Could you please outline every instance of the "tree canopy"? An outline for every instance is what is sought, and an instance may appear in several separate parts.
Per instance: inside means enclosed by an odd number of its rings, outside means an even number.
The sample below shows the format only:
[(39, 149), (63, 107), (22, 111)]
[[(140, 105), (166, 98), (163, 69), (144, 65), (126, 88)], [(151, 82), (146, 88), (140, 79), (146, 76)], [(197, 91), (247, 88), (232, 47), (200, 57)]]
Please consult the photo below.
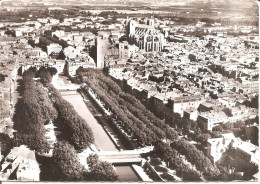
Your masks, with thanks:
[[(83, 82), (87, 82), (97, 95), (105, 104), (106, 108), (110, 109), (113, 113), (113, 118), (116, 118), (119, 126), (121, 126), (128, 135), (131, 135), (131, 142), (135, 143), (137, 147), (141, 145), (151, 145), (157, 140), (168, 138), (175, 139), (178, 137), (178, 133), (175, 130), (168, 126), (161, 120), (148, 110), (146, 108), (143, 104), (132, 95), (124, 92), (122, 90), (118, 84), (108, 77), (104, 75), (102, 71), (98, 71), (91, 69), (81, 69), (77, 71)], [(84, 89), (87, 90), (87, 87)]]
[(84, 168), (80, 163), (75, 150), (73, 146), (71, 145), (66, 141), (58, 141), (55, 145), (53, 152), (53, 156), (54, 162), (56, 165), (56, 170), (57, 178), (61, 180), (68, 181), (76, 181), (83, 180), (84, 172)]
[(86, 180), (95, 181), (115, 181), (119, 178), (118, 177), (114, 169), (113, 168), (112, 164), (104, 161), (100, 161), (97, 154), (91, 154), (87, 159), (87, 163), (90, 169), (89, 169), (90, 171), (86, 173), (85, 174), (85, 178)]
[(22, 98), (18, 102), (16, 105), (16, 111), (14, 116), (15, 126), (18, 132), (16, 138), (17, 144), (24, 144), (30, 146), (28, 147), (41, 153), (47, 152), (49, 150), (49, 146), (46, 139), (45, 134), (45, 130), (44, 125), (52, 120), (56, 119), (57, 115), (57, 112), (49, 98), (47, 93), (44, 89), (42, 84), (33, 80), (35, 73), (35, 69), (30, 69), (23, 74), (22, 94)]
[(60, 94), (51, 84), (47, 84), (46, 86), (50, 92), (51, 96), (54, 101), (54, 105), (57, 110), (58, 114), (58, 116), (56, 120), (55, 121), (55, 125), (61, 129), (62, 133), (62, 138), (72, 144), (76, 150), (81, 150), (85, 149), (91, 144), (94, 142), (94, 138), (93, 133), (91, 129), (88, 125), (86, 121), (80, 116), (78, 114), (70, 103), (63, 99)]

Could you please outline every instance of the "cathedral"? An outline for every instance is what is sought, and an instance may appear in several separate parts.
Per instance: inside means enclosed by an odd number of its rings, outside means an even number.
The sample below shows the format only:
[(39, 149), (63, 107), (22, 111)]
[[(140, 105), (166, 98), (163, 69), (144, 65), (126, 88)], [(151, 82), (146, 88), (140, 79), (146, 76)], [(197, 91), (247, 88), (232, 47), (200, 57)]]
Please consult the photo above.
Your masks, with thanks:
[(127, 20), (126, 32), (129, 44), (134, 44), (140, 48), (148, 52), (149, 51), (160, 51), (163, 49), (164, 43), (165, 41), (164, 36), (160, 31), (155, 29), (154, 21), (153, 16), (150, 20), (149, 18), (146, 24), (140, 24), (138, 23), (134, 20)]

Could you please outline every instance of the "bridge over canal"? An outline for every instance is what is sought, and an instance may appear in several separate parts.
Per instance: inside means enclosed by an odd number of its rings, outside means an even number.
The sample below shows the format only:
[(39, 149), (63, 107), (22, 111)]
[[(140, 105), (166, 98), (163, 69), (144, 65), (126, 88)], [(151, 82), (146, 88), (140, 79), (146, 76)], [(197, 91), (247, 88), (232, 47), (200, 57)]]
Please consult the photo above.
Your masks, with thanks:
[[(109, 162), (113, 164), (113, 165), (128, 164), (138, 164), (140, 165), (144, 159), (140, 157), (142, 153), (147, 153), (153, 150), (153, 149), (152, 145), (151, 147), (146, 147), (139, 149), (131, 150), (127, 150), (109, 151), (96, 151), (96, 153), (99, 157), (101, 160)], [(90, 155), (87, 153), (79, 153), (78, 156), (82, 158), (86, 158)]]
[(152, 148), (146, 148), (134, 150), (118, 150), (118, 148), (112, 140), (101, 124), (98, 123), (94, 116), (90, 111), (85, 101), (87, 100), (85, 96), (81, 94), (76, 90), (85, 84), (77, 85), (70, 82), (66, 77), (62, 76), (58, 76), (56, 80), (57, 81), (53, 80), (53, 84), (60, 92), (62, 97), (67, 101), (72, 104), (77, 113), (84, 119), (93, 132), (94, 140), (93, 148), (89, 148), (78, 154), (79, 159), (81, 164), (87, 168), (86, 158), (92, 153), (96, 153), (101, 160), (109, 162), (113, 164), (119, 177), (119, 181), (149, 181), (142, 169), (141, 165), (143, 160), (140, 154), (146, 152), (152, 151)]

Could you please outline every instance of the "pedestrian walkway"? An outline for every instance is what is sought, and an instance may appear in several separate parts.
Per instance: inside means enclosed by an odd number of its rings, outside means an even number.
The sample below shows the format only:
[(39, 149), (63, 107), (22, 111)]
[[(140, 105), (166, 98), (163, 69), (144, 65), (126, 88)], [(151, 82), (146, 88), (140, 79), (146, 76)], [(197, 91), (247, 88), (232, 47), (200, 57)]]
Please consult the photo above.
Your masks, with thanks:
[(145, 173), (143, 168), (142, 167), (135, 164), (132, 165), (132, 166), (135, 171), (142, 180), (143, 181), (148, 182), (152, 182), (153, 180), (149, 178), (147, 174)]

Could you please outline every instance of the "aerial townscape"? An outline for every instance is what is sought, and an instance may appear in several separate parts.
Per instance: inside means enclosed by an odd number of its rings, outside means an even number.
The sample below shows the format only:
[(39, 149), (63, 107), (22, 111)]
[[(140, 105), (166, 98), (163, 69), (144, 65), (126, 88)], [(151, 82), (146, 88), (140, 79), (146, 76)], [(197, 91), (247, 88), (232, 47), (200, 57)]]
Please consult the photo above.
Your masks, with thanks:
[(57, 182), (66, 181), (91, 182), (199, 182), (258, 181), (259, 173), (259, 19), (258, 2), (253, 0), (116, 0), (0, 0), (0, 181), (48, 181)]

